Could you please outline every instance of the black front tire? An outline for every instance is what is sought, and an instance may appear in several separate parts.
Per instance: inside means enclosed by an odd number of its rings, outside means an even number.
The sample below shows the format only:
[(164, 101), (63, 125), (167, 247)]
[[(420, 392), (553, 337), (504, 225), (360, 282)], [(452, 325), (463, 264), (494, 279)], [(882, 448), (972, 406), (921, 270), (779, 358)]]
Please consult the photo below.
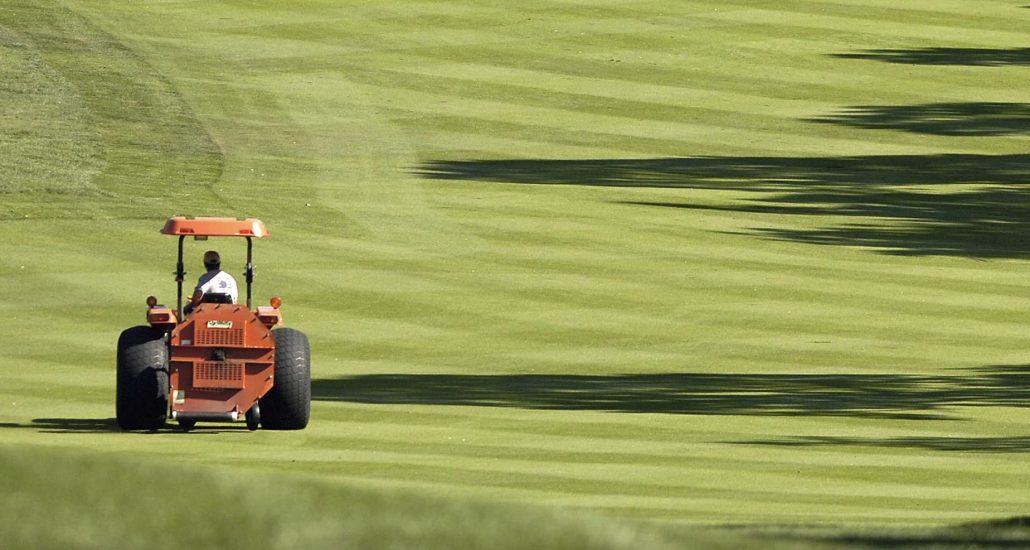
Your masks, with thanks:
[(116, 393), (116, 415), (118, 425), (124, 430), (156, 430), (165, 424), (168, 411), (169, 372), (168, 363), (168, 349), (164, 341), (164, 332), (149, 326), (136, 326), (122, 332), (118, 342)]
[(276, 346), (275, 353), (274, 382), (273, 388), (259, 400), (262, 428), (276, 430), (298, 430), (307, 427), (310, 415), (311, 384), (310, 379), (310, 346), (305, 333), (289, 328), (283, 328), (272, 331)]
[(261, 418), (260, 405), (255, 403), (245, 414), (246, 425), (249, 431), (253, 431), (257, 430), (259, 426)]

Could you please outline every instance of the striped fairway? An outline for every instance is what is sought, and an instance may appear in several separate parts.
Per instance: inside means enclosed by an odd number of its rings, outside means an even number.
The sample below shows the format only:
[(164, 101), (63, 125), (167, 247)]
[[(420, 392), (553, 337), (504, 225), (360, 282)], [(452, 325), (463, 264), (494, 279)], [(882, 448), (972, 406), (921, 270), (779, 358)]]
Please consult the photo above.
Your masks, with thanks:
[[(22, 87), (0, 85), (0, 98), (40, 119), (28, 131), (17, 116), (1, 116), (0, 170), (0, 300), (11, 323), (0, 339), (0, 453), (30, 445), (178, 461), (223, 475), (256, 472), (296, 473), (319, 484), (449, 499), (541, 505), (660, 525), (674, 538), (680, 524), (775, 530), (817, 526), (832, 530), (931, 527), (1030, 515), (1028, 316), (1030, 140), (1030, 9), (1018, 0), (574, 1), (490, 1), (145, 3), (16, 0), (0, 11), (0, 72)], [(314, 353), (312, 424), (302, 433), (278, 433), (212, 426), (193, 433), (124, 434), (112, 431), (114, 346), (119, 330), (139, 322), (147, 293), (171, 300), (174, 244), (156, 233), (166, 215), (181, 213), (260, 216), (273, 235), (256, 246), (259, 302), (281, 293), (288, 324), (309, 334)], [(46, 185), (47, 154), (59, 157), (53, 173), (70, 175), (62, 190)], [(219, 243), (227, 265), (242, 265), (242, 247)]]

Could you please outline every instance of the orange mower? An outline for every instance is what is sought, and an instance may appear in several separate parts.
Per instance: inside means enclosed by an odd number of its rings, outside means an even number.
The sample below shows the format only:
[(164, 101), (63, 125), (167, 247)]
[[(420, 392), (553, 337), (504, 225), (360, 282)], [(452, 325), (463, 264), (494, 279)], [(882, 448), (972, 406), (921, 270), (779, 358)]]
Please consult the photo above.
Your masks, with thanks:
[[(252, 308), (251, 299), (254, 270), (252, 261), (253, 239), (269, 236), (264, 223), (255, 219), (171, 217), (160, 233), (178, 236), (178, 259), (175, 275), (178, 288), (176, 308), (160, 305), (155, 297), (147, 297), (147, 325), (132, 327), (122, 332), (118, 342), (117, 361), (116, 412), (118, 425), (124, 430), (156, 430), (164, 425), (169, 415), (185, 430), (191, 430), (197, 422), (232, 422), (244, 418), (250, 431), (258, 428), (292, 430), (306, 428), (310, 414), (310, 346), (305, 334), (292, 328), (282, 328), (281, 299), (273, 296), (269, 305)], [(246, 279), (246, 306), (227, 302), (224, 295), (205, 295), (201, 303), (184, 316), (183, 283), (186, 275), (183, 259), (184, 242), (188, 236), (200, 241), (212, 237), (244, 237), (247, 244)]]

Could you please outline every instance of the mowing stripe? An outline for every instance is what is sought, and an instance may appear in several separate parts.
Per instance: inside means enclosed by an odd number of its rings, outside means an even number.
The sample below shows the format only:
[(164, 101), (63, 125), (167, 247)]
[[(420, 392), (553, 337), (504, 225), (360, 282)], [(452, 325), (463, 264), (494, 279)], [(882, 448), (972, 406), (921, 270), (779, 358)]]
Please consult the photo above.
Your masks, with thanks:
[[(55, 74), (79, 87), (106, 147), (126, 145), (95, 182), (131, 204), (111, 203), (110, 224), (4, 222), (0, 277), (5, 314), (19, 321), (4, 338), (0, 416), (3, 443), (105, 448), (108, 452), (214, 466), (220, 476), (290, 471), (327, 483), (469, 498), (541, 503), (651, 521), (757, 525), (936, 524), (1020, 515), (1027, 508), (1025, 294), (1026, 76), (1026, 9), (1017, 2), (851, 0), (609, 3), (529, 0), (514, 8), (488, 1), (242, 4), (67, 2), (68, 34), (85, 34), (97, 59), (108, 53), (120, 76), (91, 96), (87, 84), (106, 72), (55, 56), (39, 21), (31, 25), (1, 10), (0, 25), (30, 39)], [(110, 433), (113, 343), (120, 329), (140, 322), (145, 294), (171, 296), (172, 245), (155, 233), (168, 209), (254, 214), (268, 221), (274, 237), (258, 245), (260, 301), (284, 294), (286, 322), (310, 335), (315, 357), (312, 424), (301, 433), (277, 433), (210, 426), (190, 435)], [(150, 110), (122, 125), (115, 86), (124, 81)], [(68, 303), (87, 304), (96, 324), (67, 314)], [(55, 212), (37, 192), (31, 198), (41, 215)], [(888, 119), (867, 129), (855, 112)], [(175, 177), (191, 179), (190, 186), (160, 186)], [(138, 123), (145, 143), (130, 147)]]

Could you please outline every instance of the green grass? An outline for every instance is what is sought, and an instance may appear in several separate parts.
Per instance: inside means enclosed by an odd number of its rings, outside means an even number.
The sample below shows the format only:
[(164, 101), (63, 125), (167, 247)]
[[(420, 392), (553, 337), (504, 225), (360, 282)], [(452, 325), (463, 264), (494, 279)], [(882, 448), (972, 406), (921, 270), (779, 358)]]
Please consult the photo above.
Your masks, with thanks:
[(680, 548), (684, 545), (707, 548), (734, 548), (758, 545), (769, 548), (831, 548), (843, 546), (950, 546), (1009, 545), (1025, 543), (1026, 519), (972, 524), (932, 530), (897, 529), (842, 532), (823, 528), (769, 530), (758, 533), (689, 527), (657, 527), (610, 521), (596, 515), (565, 512), (557, 509), (462, 499), (445, 499), (401, 490), (383, 489), (373, 491), (324, 482), (313, 476), (275, 473), (257, 477), (246, 471), (215, 472), (194, 466), (172, 465), (164, 458), (3, 447), (0, 458), (5, 474), (0, 483), (0, 514), (18, 521), (6, 521), (0, 527), (7, 548), (183, 548), (314, 548), (329, 547), (358, 548)]
[[(479, 518), (511, 516), (484, 539), (441, 539), (438, 546), (517, 544), (526, 525), (546, 524), (588, 546), (595, 521), (676, 546), (714, 525), (712, 544), (741, 545), (744, 538), (768, 532), (789, 544), (954, 545), (1026, 540), (1028, 436), (1025, 279), (1028, 167), (1026, 7), (1015, 1), (563, 2), (329, 2), (124, 3), (16, 0), (0, 7), (0, 301), (7, 327), (0, 337), (0, 440), (11, 468), (66, 461), (98, 469), (139, 456), (138, 474), (155, 464), (184, 469), (223, 488), (220, 499), (290, 498), (274, 486), (280, 475), (303, 477), (300, 510), (324, 499), (323, 514), (345, 515), (348, 498), (431, 531), (425, 510), (448, 505)], [(287, 323), (309, 334), (314, 353), (313, 422), (303, 433), (274, 433), (213, 426), (192, 433), (126, 434), (112, 431), (114, 344), (121, 329), (140, 323), (147, 294), (173, 299), (174, 241), (156, 233), (167, 216), (179, 213), (258, 216), (273, 234), (257, 245), (257, 298), (283, 295)], [(3, 491), (46, 504), (57, 489), (11, 478)], [(228, 266), (243, 264), (241, 243), (217, 243)], [(292, 516), (277, 529), (291, 533), (308, 520)], [(192, 278), (204, 248), (190, 243)]]
[[(0, 527), (6, 546), (13, 548), (94, 548), (127, 547), (180, 548), (184, 546), (208, 548), (311, 548), (315, 547), (376, 548), (462, 547), (469, 548), (638, 548), (642, 546), (668, 547), (660, 535), (630, 526), (609, 524), (596, 517), (562, 514), (556, 511), (490, 503), (462, 503), (393, 491), (363, 491), (320, 483), (298, 476), (269, 475), (259, 477), (238, 472), (218, 473), (180, 465), (172, 473), (162, 459), (89, 454), (90, 455), (5, 449), (0, 455), (6, 476), (0, 484), (6, 497), (0, 507), (5, 518), (19, 518)], [(695, 533), (703, 542), (705, 533)]]
[(88, 110), (72, 85), (40, 58), (39, 53), (5, 29), (0, 36), (0, 47), (4, 53), (0, 69), (5, 77), (4, 97), (5, 109), (2, 115), (3, 172), (5, 179), (0, 190), (6, 195), (21, 193), (36, 196), (43, 192), (59, 194), (93, 191), (92, 177), (100, 170), (99, 140), (88, 117)]

